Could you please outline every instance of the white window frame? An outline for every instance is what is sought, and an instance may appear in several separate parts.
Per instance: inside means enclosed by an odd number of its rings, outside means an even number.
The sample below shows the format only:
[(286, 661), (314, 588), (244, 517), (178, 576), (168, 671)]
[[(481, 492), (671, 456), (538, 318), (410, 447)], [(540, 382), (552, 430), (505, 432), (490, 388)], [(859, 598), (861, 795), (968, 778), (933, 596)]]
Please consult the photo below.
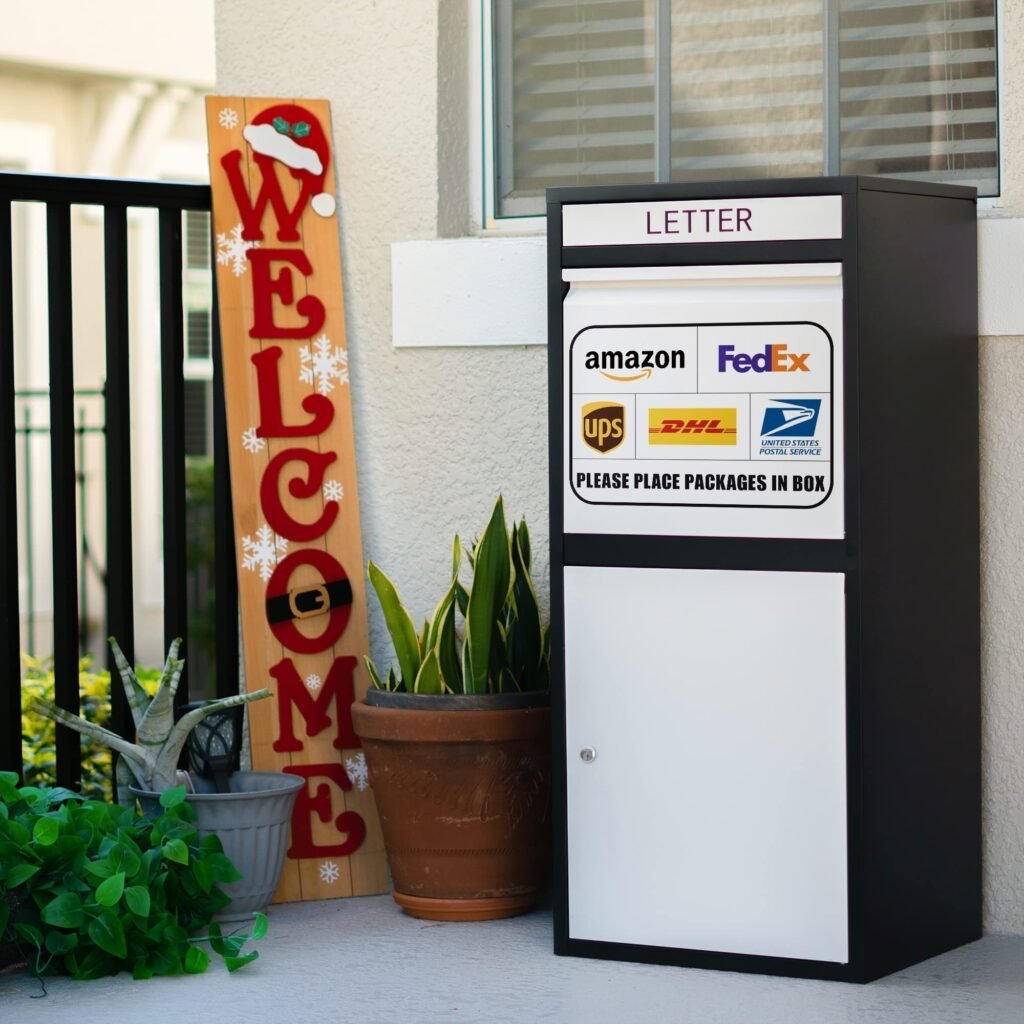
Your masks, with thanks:
[[(490, 0), (470, 0), (470, 36), (469, 57), (470, 99), (469, 106), (470, 172), (470, 223), (473, 234), (506, 235), (547, 233), (544, 215), (519, 215), (499, 216), (496, 212), (495, 175), (494, 70), (493, 24)], [(1004, 44), (1005, 0), (996, 0), (997, 96), (996, 110), (1000, 190), (1004, 190), (1006, 179), (1003, 104), (1002, 99), (1005, 93)], [(1001, 195), (978, 198), (978, 208), (980, 215), (1003, 206)]]

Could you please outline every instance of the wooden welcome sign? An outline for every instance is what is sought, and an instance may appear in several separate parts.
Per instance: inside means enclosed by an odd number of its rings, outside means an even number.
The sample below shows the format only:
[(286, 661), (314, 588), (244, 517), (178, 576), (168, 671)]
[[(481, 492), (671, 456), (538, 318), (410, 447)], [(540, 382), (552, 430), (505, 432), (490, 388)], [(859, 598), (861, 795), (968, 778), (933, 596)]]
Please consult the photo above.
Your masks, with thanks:
[(387, 891), (387, 872), (382, 837), (360, 745), (351, 725), (351, 705), (369, 685), (361, 657), (369, 651), (358, 505), (329, 108), (325, 101), (208, 97), (207, 106), (218, 297), (247, 688), (270, 687), (276, 697), (249, 706), (253, 769), (290, 772), (307, 780), (295, 807), (286, 867), (276, 900), (307, 900)]

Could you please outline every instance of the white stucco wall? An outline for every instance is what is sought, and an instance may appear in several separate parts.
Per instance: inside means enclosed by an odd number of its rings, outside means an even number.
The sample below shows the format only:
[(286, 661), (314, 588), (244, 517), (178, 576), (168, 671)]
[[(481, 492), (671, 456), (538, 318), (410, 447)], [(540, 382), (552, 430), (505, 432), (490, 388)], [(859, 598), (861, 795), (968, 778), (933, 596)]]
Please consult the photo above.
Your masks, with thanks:
[[(430, 611), (446, 582), (448, 543), (456, 530), (469, 538), (480, 529), (495, 493), (503, 490), (510, 513), (525, 514), (532, 525), (538, 590), (547, 597), (546, 360), (543, 347), (394, 348), (392, 341), (391, 243), (454, 236), (469, 219), (459, 216), (467, 157), (454, 136), (468, 120), (453, 104), (466, 75), (450, 66), (462, 47), (450, 34), (466, 27), (459, 0), (350, 0), (340, 5), (317, 0), (220, 0), (216, 8), (218, 91), (231, 94), (326, 97), (332, 104), (365, 553), (392, 573), (415, 613)], [(981, 347), (983, 511), (983, 664), (985, 751), (985, 922), (989, 931), (1024, 933), (1024, 636), (1019, 626), (1024, 569), (1024, 337), (986, 337)], [(1004, 197), (986, 217), (1024, 217), (1024, 0), (1007, 0), (1003, 14)], [(1016, 288), (1021, 304), (1002, 311), (1006, 334), (1024, 334), (1024, 289)], [(378, 611), (371, 610), (371, 640), (375, 656), (387, 661), (389, 649)], [(1024, 241), (1024, 218), (1008, 228)]]

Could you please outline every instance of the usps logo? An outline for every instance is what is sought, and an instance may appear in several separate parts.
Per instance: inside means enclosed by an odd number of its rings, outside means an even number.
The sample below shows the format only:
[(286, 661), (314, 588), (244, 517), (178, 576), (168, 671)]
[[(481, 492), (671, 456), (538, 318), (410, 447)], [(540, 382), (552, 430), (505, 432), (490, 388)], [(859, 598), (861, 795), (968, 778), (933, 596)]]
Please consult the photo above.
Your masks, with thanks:
[(761, 430), (761, 437), (814, 437), (822, 399), (772, 399), (765, 410)]

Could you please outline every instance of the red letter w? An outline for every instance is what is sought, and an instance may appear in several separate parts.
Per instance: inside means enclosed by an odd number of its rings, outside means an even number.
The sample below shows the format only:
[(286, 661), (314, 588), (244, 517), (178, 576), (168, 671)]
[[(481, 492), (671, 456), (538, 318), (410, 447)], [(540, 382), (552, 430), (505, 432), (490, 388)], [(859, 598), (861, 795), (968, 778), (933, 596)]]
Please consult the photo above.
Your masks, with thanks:
[(222, 157), (221, 164), (224, 169), (243, 224), (242, 238), (248, 240), (262, 240), (264, 236), (261, 225), (268, 202), (273, 208), (278, 225), (277, 236), (279, 241), (299, 241), (297, 224), (312, 193), (313, 183), (310, 175), (304, 175), (299, 196), (293, 208), (289, 209), (276, 173), (269, 160), (256, 160), (261, 172), (262, 182), (255, 204), (250, 201), (249, 192), (239, 166), (242, 159), (242, 150), (234, 150)]

